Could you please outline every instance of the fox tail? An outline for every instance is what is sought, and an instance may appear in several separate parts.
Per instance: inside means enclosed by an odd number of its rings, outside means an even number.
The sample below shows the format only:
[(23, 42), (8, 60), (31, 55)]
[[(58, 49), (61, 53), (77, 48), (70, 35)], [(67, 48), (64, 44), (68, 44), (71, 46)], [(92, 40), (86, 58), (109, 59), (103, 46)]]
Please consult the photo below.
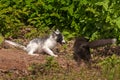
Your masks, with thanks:
[(90, 48), (94, 48), (102, 46), (109, 44), (113, 44), (118, 40), (114, 38), (115, 39), (104, 39), (93, 41), (88, 43), (88, 45)]
[(26, 47), (22, 45), (12, 41), (6, 40), (4, 42), (12, 45), (16, 47), (20, 48), (24, 50), (26, 50)]

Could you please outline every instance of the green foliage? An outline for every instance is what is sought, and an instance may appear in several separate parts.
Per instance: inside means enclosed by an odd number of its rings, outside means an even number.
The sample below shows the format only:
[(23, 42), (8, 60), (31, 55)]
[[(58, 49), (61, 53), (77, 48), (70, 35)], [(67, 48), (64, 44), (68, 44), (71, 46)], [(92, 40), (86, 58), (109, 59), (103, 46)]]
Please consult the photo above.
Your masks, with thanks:
[(118, 56), (114, 55), (113, 55), (109, 57), (108, 57), (104, 60), (99, 63), (100, 66), (102, 66), (102, 76), (106, 78), (108, 80), (118, 80), (120, 77), (120, 58)]
[(60, 68), (59, 64), (54, 60), (54, 57), (49, 57), (45, 60), (47, 61), (43, 64), (34, 64), (29, 67), (28, 70), (30, 70), (33, 75), (44, 75), (42, 76), (46, 75), (49, 75), (54, 73), (59, 72)]
[(0, 37), (0, 46), (4, 40), (4, 38), (1, 34)]
[[(88, 80), (100, 80), (98, 79), (103, 80), (119, 80), (120, 78), (120, 57), (119, 57), (115, 55), (112, 56), (108, 57), (107, 57), (103, 59), (103, 60), (98, 63), (92, 63), (91, 66), (92, 64), (91, 68), (86, 67), (85, 65), (83, 66), (78, 66), (74, 64), (70, 65), (69, 64), (73, 63), (67, 59), (69, 62), (67, 66), (63, 68), (64, 67), (60, 67), (63, 65), (60, 65), (56, 62), (54, 57), (48, 57), (46, 58), (46, 62), (42, 64), (34, 64), (30, 66), (32, 67), (29, 67), (29, 71), (31, 71), (31, 75), (30, 75), (24, 78), (27, 80), (29, 80), (29, 78), (32, 78), (32, 80), (59, 80), (57, 79), (64, 80), (81, 80), (79, 79)], [(96, 66), (96, 68), (92, 65), (97, 65), (95, 64), (100, 64)], [(77, 67), (72, 67), (75, 66)]]
[(34, 28), (36, 28), (39, 33), (39, 34), (43, 32), (47, 29), (47, 30), (51, 29), (58, 28), (62, 31), (67, 38), (71, 38), (75, 36), (76, 35), (88, 37), (91, 39), (102, 38), (109, 38), (114, 37), (118, 38), (119, 41), (120, 39), (120, 31), (119, 33), (120, 25), (120, 9), (119, 4), (120, 6), (120, 1), (116, 0), (112, 1), (113, 0), (96, 0), (98, 1), (92, 0), (93, 1), (89, 0), (1, 0), (0, 3), (0, 12), (1, 10), (0, 17), (0, 32), (1, 32), (3, 36), (8, 37), (18, 37), (18, 32), (20, 31), (21, 27), (26, 26), (26, 28), (30, 25)]

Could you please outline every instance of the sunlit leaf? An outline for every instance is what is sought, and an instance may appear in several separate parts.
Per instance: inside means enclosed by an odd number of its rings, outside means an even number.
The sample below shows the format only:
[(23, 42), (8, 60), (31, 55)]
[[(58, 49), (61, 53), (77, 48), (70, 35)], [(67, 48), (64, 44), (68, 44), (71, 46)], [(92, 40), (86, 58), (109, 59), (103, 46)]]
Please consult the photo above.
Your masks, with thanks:
[(120, 29), (120, 17), (119, 17), (116, 19), (116, 23), (119, 29)]

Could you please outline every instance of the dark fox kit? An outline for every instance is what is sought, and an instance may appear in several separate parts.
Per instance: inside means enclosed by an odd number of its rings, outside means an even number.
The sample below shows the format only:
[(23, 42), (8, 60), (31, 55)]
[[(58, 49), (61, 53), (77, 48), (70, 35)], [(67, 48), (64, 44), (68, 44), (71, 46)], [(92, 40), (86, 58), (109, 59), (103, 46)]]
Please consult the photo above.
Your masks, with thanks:
[(78, 37), (75, 39), (74, 47), (73, 45), (74, 51), (74, 58), (77, 62), (81, 60), (82, 59), (86, 61), (89, 61), (91, 58), (90, 50), (88, 49), (93, 48), (94, 48), (102, 46), (109, 44), (112, 44), (116, 42), (116, 39), (103, 39), (89, 42), (89, 40), (83, 37), (82, 38)]

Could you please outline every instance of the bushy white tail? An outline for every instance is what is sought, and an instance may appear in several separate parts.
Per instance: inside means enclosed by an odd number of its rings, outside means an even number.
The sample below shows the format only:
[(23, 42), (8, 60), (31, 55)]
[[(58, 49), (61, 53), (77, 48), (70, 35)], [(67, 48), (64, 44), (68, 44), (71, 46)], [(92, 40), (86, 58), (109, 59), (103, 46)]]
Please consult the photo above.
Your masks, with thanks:
[(26, 51), (26, 47), (17, 43), (7, 40), (5, 40), (5, 43), (7, 43), (19, 48), (20, 48)]

